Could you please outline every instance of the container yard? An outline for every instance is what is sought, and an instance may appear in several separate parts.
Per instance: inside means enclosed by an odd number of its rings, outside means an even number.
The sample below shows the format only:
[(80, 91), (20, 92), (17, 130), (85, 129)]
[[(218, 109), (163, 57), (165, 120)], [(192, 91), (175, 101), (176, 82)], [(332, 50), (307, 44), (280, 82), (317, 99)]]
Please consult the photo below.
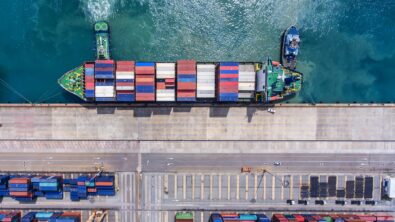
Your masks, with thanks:
[(60, 176), (40, 176), (36, 175), (34, 176), (28, 175), (24, 176), (20, 175), (2, 175), (0, 178), (0, 197), (8, 197), (20, 202), (32, 202), (39, 198), (44, 198), (48, 200), (64, 200), (64, 192), (69, 192), (72, 201), (79, 201), (82, 199), (86, 199), (90, 196), (115, 196), (114, 180), (114, 176), (98, 176), (94, 177), (84, 176), (80, 176), (74, 179), (68, 178), (64, 178)]

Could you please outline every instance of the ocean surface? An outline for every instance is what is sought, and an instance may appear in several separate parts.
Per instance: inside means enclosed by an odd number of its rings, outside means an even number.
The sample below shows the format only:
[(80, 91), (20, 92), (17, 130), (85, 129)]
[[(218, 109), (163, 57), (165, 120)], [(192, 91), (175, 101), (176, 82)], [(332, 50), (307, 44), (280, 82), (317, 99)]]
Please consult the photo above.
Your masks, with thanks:
[(284, 29), (291, 25), (295, 25), (300, 28), (302, 43), (297, 69), (305, 74), (304, 90), (289, 102), (297, 103), (306, 102), (318, 103), (323, 102), (395, 102), (395, 0), (205, 0), (0, 0), (0, 24), (2, 28), (0, 39), (0, 102), (9, 103), (30, 102), (34, 103), (45, 102), (81, 102), (78, 98), (62, 90), (57, 84), (57, 79), (65, 72), (94, 57), (94, 44), (92, 30), (92, 25), (95, 21), (108, 20), (111, 26), (113, 55), (114, 59), (125, 59), (151, 61), (174, 61), (178, 59), (193, 58), (200, 61), (265, 61), (268, 56), (278, 60), (280, 51), (280, 36)]

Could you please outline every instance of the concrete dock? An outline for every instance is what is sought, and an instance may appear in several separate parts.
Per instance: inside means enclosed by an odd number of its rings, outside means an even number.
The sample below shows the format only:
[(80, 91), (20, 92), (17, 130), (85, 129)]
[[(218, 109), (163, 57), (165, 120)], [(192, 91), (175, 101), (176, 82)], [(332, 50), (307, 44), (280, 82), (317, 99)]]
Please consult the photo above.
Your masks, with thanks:
[[(106, 171), (119, 173), (120, 196), (125, 198), (125, 204), (97, 201), (100, 205), (88, 202), (72, 205), (80, 209), (94, 209), (99, 206), (107, 206), (111, 209), (119, 209), (119, 221), (149, 221), (153, 218), (169, 221), (175, 211), (182, 209), (201, 210), (228, 209), (232, 206), (235, 210), (264, 209), (273, 210), (268, 204), (284, 211), (301, 210), (325, 210), (325, 207), (313, 206), (309, 207), (287, 206), (284, 196), (295, 197), (299, 196), (283, 192), (284, 188), (269, 184), (263, 184), (262, 189), (271, 189), (273, 193), (281, 193), (281, 198), (274, 198), (268, 202), (263, 199), (254, 203), (247, 201), (232, 205), (231, 190), (244, 186), (249, 197), (257, 191), (256, 174), (251, 177), (249, 186), (247, 182), (229, 183), (226, 192), (227, 197), (222, 197), (215, 203), (199, 197), (196, 201), (183, 196), (195, 196), (196, 189), (209, 189), (215, 196), (221, 185), (214, 183), (222, 183), (215, 177), (238, 178), (247, 176), (240, 174), (240, 168), (245, 165), (258, 169), (265, 169), (276, 175), (284, 177), (291, 173), (296, 178), (307, 178), (315, 173), (326, 177), (331, 174), (340, 175), (368, 175), (376, 177), (375, 198), (380, 199), (380, 178), (395, 172), (395, 106), (390, 104), (382, 105), (373, 104), (279, 105), (275, 107), (276, 114), (267, 112), (267, 108), (254, 106), (244, 107), (172, 107), (84, 106), (75, 104), (22, 106), (2, 104), (0, 108), (0, 168), (4, 171), (43, 172), (94, 172), (97, 167), (103, 166)], [(395, 205), (391, 202), (381, 202), (375, 207), (346, 206), (349, 211), (390, 211)], [(163, 188), (170, 182), (164, 181), (167, 177), (182, 178), (174, 182), (172, 192), (182, 192), (169, 198)], [(206, 184), (192, 183), (183, 178), (202, 178), (202, 174), (209, 179), (201, 180)], [(334, 204), (334, 199), (328, 199), (328, 210), (342, 210)], [(295, 183), (293, 192), (297, 192), (301, 183)], [(46, 208), (48, 203), (38, 203), (37, 207)], [(281, 166), (273, 166), (273, 161), (280, 162)], [(135, 179), (123, 179), (126, 174)], [(129, 195), (133, 186), (133, 196)]]

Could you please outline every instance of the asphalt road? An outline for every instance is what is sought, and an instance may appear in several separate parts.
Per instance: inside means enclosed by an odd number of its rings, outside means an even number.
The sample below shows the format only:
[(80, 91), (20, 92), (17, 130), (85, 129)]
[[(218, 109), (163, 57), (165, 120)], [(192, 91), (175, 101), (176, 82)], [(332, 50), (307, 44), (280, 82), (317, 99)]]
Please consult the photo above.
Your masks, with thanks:
[(93, 172), (97, 170), (97, 168), (103, 166), (105, 171), (112, 172), (132, 172), (136, 169), (138, 161), (138, 155), (129, 153), (113, 153), (109, 154), (105, 153), (79, 153), (75, 154), (69, 153), (2, 153), (0, 156), (0, 167), (1, 171), (10, 172), (21, 171), (44, 172)]
[[(395, 154), (294, 154), (290, 153), (286, 154), (174, 154), (170, 153), (168, 154), (142, 154), (142, 159), (141, 163), (143, 172), (178, 172), (198, 170), (221, 171), (229, 171), (240, 170), (242, 166), (250, 166), (256, 168), (262, 168), (279, 172), (310, 172), (314, 173), (321, 172), (395, 172)], [(275, 161), (281, 164), (279, 166), (274, 166)]]

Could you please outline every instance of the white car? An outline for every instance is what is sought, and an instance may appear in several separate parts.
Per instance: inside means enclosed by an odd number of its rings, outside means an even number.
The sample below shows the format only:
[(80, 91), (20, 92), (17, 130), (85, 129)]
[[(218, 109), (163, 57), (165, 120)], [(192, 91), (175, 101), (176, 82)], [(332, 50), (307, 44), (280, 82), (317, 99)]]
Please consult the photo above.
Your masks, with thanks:
[(273, 162), (273, 165), (276, 166), (281, 166), (281, 162)]

